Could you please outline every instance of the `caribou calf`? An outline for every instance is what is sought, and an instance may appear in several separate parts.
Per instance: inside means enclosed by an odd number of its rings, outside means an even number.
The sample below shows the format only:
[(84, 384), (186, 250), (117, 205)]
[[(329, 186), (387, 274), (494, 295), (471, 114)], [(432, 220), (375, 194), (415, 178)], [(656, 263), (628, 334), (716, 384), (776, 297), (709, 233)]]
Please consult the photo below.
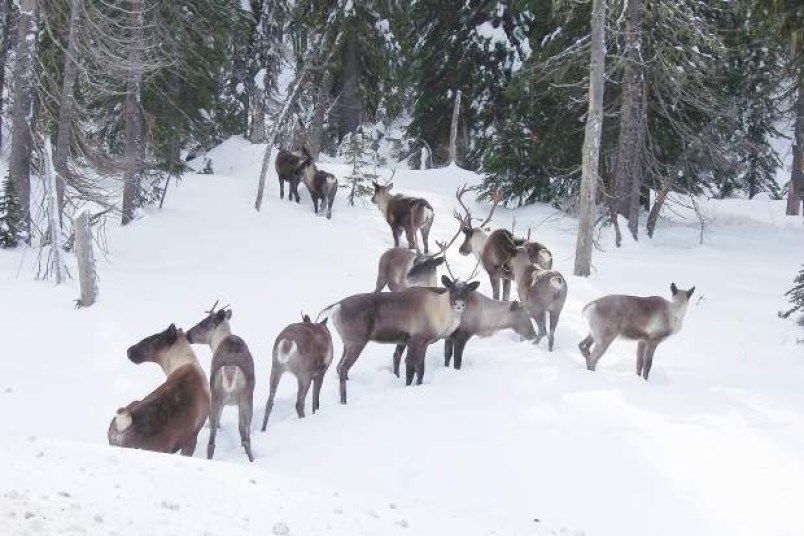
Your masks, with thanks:
[(198, 434), (208, 416), (211, 396), (206, 376), (197, 359), (184, 332), (172, 324), (164, 331), (150, 336), (127, 349), (128, 359), (137, 365), (146, 361), (158, 363), (166, 374), (166, 381), (142, 400), (133, 401), (128, 406), (118, 409), (108, 428), (109, 445), (168, 453), (180, 452), (186, 456), (193, 456)]
[(623, 295), (610, 295), (597, 299), (584, 307), (583, 313), (589, 323), (590, 333), (579, 343), (579, 348), (586, 361), (588, 370), (594, 371), (597, 363), (613, 341), (619, 336), (628, 339), (638, 341), (637, 352), (636, 374), (648, 380), (656, 347), (668, 337), (680, 331), (690, 298), (693, 294), (695, 286), (688, 290), (678, 289), (673, 282), (670, 287), (672, 297), (670, 301), (658, 296), (642, 297)]
[(214, 454), (217, 431), (220, 425), (221, 414), (225, 405), (238, 405), (240, 442), (249, 460), (254, 461), (250, 443), (250, 435), (253, 412), (253, 394), (255, 385), (254, 362), (248, 347), (243, 339), (231, 333), (230, 321), (232, 316), (232, 310), (226, 308), (215, 311), (214, 305), (206, 317), (187, 332), (187, 340), (192, 344), (208, 344), (213, 352), (210, 375), (211, 404), (210, 415), (210, 431), (206, 457), (211, 460)]
[(382, 254), (379, 261), (375, 292), (379, 292), (387, 285), (391, 291), (398, 291), (406, 288), (428, 286), (433, 287), (437, 286), (437, 267), (445, 262), (445, 256), (433, 255), (423, 255), (406, 248), (391, 248)]
[(304, 418), (306, 396), (311, 384), (313, 385), (313, 395), (312, 410), (314, 414), (319, 409), (320, 393), (324, 376), (333, 358), (332, 336), (326, 325), (327, 319), (317, 323), (312, 323), (308, 315), (302, 314), (302, 323), (295, 323), (288, 326), (280, 333), (274, 344), (270, 382), (270, 390), (261, 431), (266, 431), (269, 416), (272, 411), (277, 388), (283, 374), (288, 371), (297, 377), (298, 385), (296, 409), (299, 418)]
[(319, 214), (319, 201), (320, 203), (320, 210), (323, 211), (326, 203), (327, 215), (327, 219), (331, 219), (332, 207), (338, 188), (338, 182), (336, 177), (332, 174), (322, 170), (316, 170), (312, 176), (304, 169), (300, 172), (301, 178), (308, 190), (314, 205), (314, 213)]
[(401, 194), (391, 195), (390, 191), (393, 187), (393, 182), (383, 186), (375, 182), (373, 182), (375, 192), (371, 200), (379, 209), (391, 229), (395, 247), (399, 247), (399, 240), (401, 233), (405, 232), (408, 244), (408, 248), (420, 251), (417, 239), (417, 231), (421, 232), (425, 255), (429, 252), (428, 238), (434, 217), (434, 212), (429, 202), (424, 199), (405, 196)]
[[(519, 297), (524, 307), (536, 322), (539, 330), (535, 341), (536, 345), (544, 336), (548, 334), (548, 348), (552, 353), (554, 345), (554, 335), (568, 292), (566, 279), (557, 271), (544, 269), (538, 264), (532, 264), (531, 253), (526, 246), (518, 249), (511, 260), (511, 266), (517, 285)], [(546, 328), (546, 317), (549, 312), (549, 334)]]
[(289, 182), (289, 201), (301, 202), (298, 192), (298, 185), (302, 177), (311, 181), (316, 171), (313, 159), (305, 147), (303, 147), (301, 153), (290, 152), (284, 149), (280, 149), (275, 160), (275, 166), (278, 177), (280, 188), (280, 198), (284, 200), (284, 183)]
[(445, 366), (449, 367), (450, 359), (454, 356), (454, 366), (456, 370), (461, 368), (464, 349), (467, 342), (472, 336), (488, 337), (503, 329), (512, 329), (524, 339), (529, 340), (536, 338), (536, 333), (533, 328), (529, 314), (517, 301), (509, 302), (493, 300), (476, 291), (470, 293), (466, 301), (466, 308), (461, 318), (459, 326), (445, 342)]
[[(346, 383), (349, 371), (369, 341), (407, 346), (406, 369), (406, 385), (411, 385), (415, 375), (417, 384), (422, 384), (426, 349), (431, 343), (450, 335), (458, 326), (470, 292), (477, 289), (479, 282), (465, 283), (442, 276), (442, 282), (446, 288), (414, 287), (397, 292), (358, 294), (344, 299), (324, 309), (318, 317), (331, 317), (344, 345), (342, 357), (337, 367), (340, 383), (340, 399), (342, 404), (346, 403)], [(394, 355), (394, 368), (398, 371), (400, 356)]]

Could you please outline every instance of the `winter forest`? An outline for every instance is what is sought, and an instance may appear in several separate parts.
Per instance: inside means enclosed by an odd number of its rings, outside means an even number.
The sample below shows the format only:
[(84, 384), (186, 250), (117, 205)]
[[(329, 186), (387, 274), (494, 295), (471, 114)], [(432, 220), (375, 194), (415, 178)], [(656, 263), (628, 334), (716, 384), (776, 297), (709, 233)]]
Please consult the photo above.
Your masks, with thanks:
[(804, 320), (804, 2), (789, 0), (0, 0), (0, 422), (0, 534), (351, 535), (804, 535)]

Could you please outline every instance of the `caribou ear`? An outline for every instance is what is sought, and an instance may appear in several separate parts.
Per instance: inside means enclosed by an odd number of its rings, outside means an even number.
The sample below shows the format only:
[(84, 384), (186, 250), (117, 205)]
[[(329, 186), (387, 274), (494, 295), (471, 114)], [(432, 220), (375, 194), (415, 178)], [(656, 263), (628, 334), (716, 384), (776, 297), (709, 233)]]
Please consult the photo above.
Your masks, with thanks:
[(302, 319), (304, 323), (311, 323), (311, 319), (310, 319), (309, 315), (303, 313), (302, 315)]
[(328, 317), (325, 317), (320, 323), (319, 321), (319, 325), (324, 326), (326, 326), (328, 319)]
[(176, 325), (172, 323), (165, 332), (167, 343), (171, 345), (177, 340), (178, 336)]
[(372, 181), (373, 187), (374, 185), (375, 191), (381, 190), (379, 189), (381, 188), (380, 186), (376, 181)]
[(453, 283), (448, 276), (444, 275), (442, 275), (441, 281), (444, 286), (448, 289), (452, 289)]
[(694, 286), (688, 290), (687, 291), (687, 298), (690, 299), (693, 294), (695, 290), (695, 288)]
[(226, 310), (223, 309), (219, 310), (215, 313), (215, 318), (217, 322), (221, 322), (225, 320), (226, 318)]
[(519, 301), (514, 300), (516, 301), (511, 302), (511, 305), (510, 310), (513, 311), (519, 310), (521, 307)]
[(393, 183), (388, 183), (386, 186), (386, 190), (391, 190), (393, 187)]
[(670, 287), (672, 295), (675, 296), (678, 291), (678, 289), (675, 283), (671, 283), (671, 285)]
[(475, 282), (468, 283), (466, 286), (468, 292), (476, 291), (480, 284), (480, 282), (478, 281), (473, 281)]
[(227, 309), (226, 312), (226, 319), (229, 320), (231, 319), (233, 314), (232, 309)]
[(433, 259), (434, 266), (436, 267), (442, 265), (446, 260), (446, 258), (444, 257), (437, 257)]

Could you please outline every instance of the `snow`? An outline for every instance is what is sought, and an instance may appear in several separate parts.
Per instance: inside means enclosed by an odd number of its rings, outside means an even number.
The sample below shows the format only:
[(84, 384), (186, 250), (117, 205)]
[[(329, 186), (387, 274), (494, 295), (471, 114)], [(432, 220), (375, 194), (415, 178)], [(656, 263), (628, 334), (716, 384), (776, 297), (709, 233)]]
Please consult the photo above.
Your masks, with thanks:
[[(804, 356), (801, 328), (776, 317), (801, 261), (804, 231), (800, 218), (784, 217), (784, 202), (766, 199), (700, 202), (710, 221), (700, 245), (698, 223), (668, 210), (653, 240), (628, 241), (617, 251), (607, 228), (601, 236), (590, 279), (571, 277), (577, 220), (549, 207), (498, 208), (493, 224), (527, 232), (553, 250), (555, 266), (568, 279), (569, 295), (556, 335), (556, 352), (522, 342), (511, 332), (468, 342), (462, 371), (444, 368), (441, 343), (429, 349), (423, 386), (406, 388), (390, 371), (392, 346), (369, 344), (350, 373), (348, 406), (338, 405), (335, 367), (326, 374), (319, 413), (300, 420), (294, 412), (296, 383), (285, 376), (266, 433), (260, 432), (274, 337), (303, 311), (313, 315), (344, 296), (373, 289), (377, 258), (392, 243), (388, 227), (368, 201), (349, 208), (340, 192), (330, 221), (315, 215), (304, 187), (300, 206), (281, 199), (272, 167), (261, 213), (252, 209), (263, 148), (234, 137), (209, 153), (217, 175), (187, 175), (168, 195), (163, 210), (149, 209), (127, 228), (109, 225), (109, 256), (98, 255), (100, 299), (91, 309), (74, 310), (78, 281), (58, 286), (33, 280), (34, 252), (0, 250), (0, 288), (4, 351), (0, 364), (0, 419), (6, 429), (0, 441), (0, 534), (388, 534), (789, 535), (804, 533), (804, 518), (797, 513), (804, 491)], [(108, 448), (105, 434), (115, 409), (144, 395), (164, 380), (160, 368), (152, 364), (134, 365), (125, 358), (126, 347), (174, 322), (188, 329), (217, 298), (233, 306), (233, 332), (245, 338), (255, 356), (257, 380), (252, 446), (257, 460), (250, 465), (240, 447), (235, 408), (225, 409), (214, 462), (204, 460), (207, 429), (202, 430), (194, 459)], [(586, 334), (581, 307), (607, 293), (668, 296), (671, 282), (697, 289), (681, 332), (658, 347), (649, 383), (634, 375), (634, 343), (615, 341), (594, 373), (586, 371), (576, 343)], [(397, 170), (394, 190), (427, 197), (437, 213), (430, 243), (453, 236), (456, 187), (479, 182), (478, 175), (453, 166), (429, 171)], [(452, 249), (448, 258), (455, 274), (468, 274), (476, 262)], [(348, 166), (325, 162), (321, 167), (343, 178)], [(208, 371), (210, 349), (197, 346), (198, 358)], [(489, 206), (476, 202), (473, 211), (482, 216)], [(491, 293), (488, 281), (481, 277), (481, 291)]]

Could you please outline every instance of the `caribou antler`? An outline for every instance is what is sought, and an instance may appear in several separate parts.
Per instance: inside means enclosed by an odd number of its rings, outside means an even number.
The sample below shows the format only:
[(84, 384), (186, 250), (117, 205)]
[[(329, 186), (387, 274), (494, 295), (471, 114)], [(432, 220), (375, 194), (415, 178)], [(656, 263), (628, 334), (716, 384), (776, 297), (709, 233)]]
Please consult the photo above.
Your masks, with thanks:
[(491, 210), (486, 219), (477, 226), (481, 228), (485, 226), (490, 222), (497, 207), (502, 200), (502, 193), (500, 190), (496, 190), (492, 195), (491, 199), (493, 203)]
[(440, 253), (445, 253), (448, 248), (453, 244), (460, 234), (463, 228), (471, 228), (472, 215), (470, 210), (463, 201), (463, 196), (472, 189), (465, 184), (456, 191), (456, 197), (459, 204), (465, 213), (465, 215), (461, 215), (461, 213), (456, 210), (453, 211), (453, 216), (459, 223), (459, 229), (448, 242), (436, 241), (436, 245), (440, 248)]
[[(219, 303), (219, 300), (216, 300), (210, 310), (204, 311), (205, 313), (210, 314), (210, 315), (215, 313), (216, 311), (217, 304)], [(221, 310), (225, 310), (230, 307), (230, 303), (218, 309)]]

